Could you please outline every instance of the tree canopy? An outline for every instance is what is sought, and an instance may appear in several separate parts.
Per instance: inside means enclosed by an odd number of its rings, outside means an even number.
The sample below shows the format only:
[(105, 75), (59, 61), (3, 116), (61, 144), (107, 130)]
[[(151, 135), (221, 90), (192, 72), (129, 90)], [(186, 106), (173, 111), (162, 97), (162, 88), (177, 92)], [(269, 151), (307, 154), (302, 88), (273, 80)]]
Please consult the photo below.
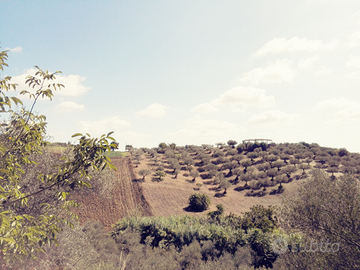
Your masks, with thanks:
[[(91, 138), (89, 134), (82, 134), (78, 133), (71, 136), (78, 138), (78, 144), (70, 146), (70, 154), (57, 160), (56, 165), (39, 164), (38, 158), (45, 152), (49, 144), (46, 140), (46, 116), (33, 113), (34, 107), (39, 98), (53, 98), (53, 91), (60, 90), (66, 86), (54, 82), (59, 71), (52, 73), (43, 70), (36, 66), (37, 71), (34, 76), (28, 76), (25, 82), (33, 91), (22, 90), (19, 95), (28, 95), (33, 101), (30, 111), (23, 107), (19, 110), (13, 110), (13, 105), (23, 105), (22, 100), (14, 96), (8, 96), (10, 90), (17, 90), (17, 85), (11, 83), (11, 76), (0, 78), (0, 113), (4, 116), (0, 131), (0, 255), (2, 260), (8, 262), (20, 259), (25, 256), (32, 256), (42, 249), (42, 244), (56, 242), (56, 235), (61, 229), (62, 224), (67, 224), (71, 226), (70, 220), (77, 217), (71, 210), (78, 204), (71, 198), (73, 190), (83, 187), (91, 187), (91, 171), (103, 170), (107, 167), (116, 169), (109, 158), (105, 155), (105, 151), (110, 151), (112, 147), (116, 147), (115, 139), (111, 137), (112, 132), (97, 138)], [(7, 51), (1, 51), (0, 56), (0, 68), (2, 72), (7, 65)], [(31, 168), (34, 172), (31, 178), (27, 177), (26, 173)], [(40, 196), (42, 199), (35, 209), (34, 203)]]

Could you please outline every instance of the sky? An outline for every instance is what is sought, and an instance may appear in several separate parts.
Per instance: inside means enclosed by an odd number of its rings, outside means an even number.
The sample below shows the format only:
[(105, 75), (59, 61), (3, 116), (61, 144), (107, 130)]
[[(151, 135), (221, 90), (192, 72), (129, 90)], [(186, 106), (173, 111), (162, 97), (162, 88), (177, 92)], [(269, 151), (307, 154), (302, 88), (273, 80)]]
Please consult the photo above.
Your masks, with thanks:
[[(247, 139), (270, 139), (277, 143), (295, 143), (303, 141), (336, 148), (344, 147), (352, 152), (360, 152), (360, 0), (307, 0), (272, 0), (214, 1), (190, 0), (117, 1), (73, 0), (0, 0), (0, 50), (8, 50), (8, 68), (0, 72), (0, 77), (11, 76), (14, 83), (18, 83), (18, 91), (12, 94), (19, 97), (19, 90), (26, 89), (25, 76), (35, 74), (35, 65), (50, 72), (61, 71), (55, 80), (65, 85), (64, 89), (56, 92), (53, 101), (43, 100), (36, 103), (35, 112), (47, 116), (47, 133), (52, 142), (74, 142), (71, 135), (80, 132), (96, 137), (112, 131), (122, 150), (127, 143), (137, 147), (156, 147), (160, 142), (188, 145), (214, 144), (231, 140), (241, 141)], [(22, 96), (28, 108), (31, 104), (27, 97)]]

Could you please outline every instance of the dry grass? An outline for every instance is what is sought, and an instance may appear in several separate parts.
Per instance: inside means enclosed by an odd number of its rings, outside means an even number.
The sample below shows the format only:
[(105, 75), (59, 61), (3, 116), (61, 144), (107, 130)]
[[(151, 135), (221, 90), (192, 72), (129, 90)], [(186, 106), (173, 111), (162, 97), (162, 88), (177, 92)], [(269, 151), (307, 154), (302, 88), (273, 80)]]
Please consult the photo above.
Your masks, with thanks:
[[(204, 213), (195, 213), (187, 211), (188, 201), (189, 196), (194, 193), (202, 193), (207, 194), (210, 198), (212, 203), (210, 209), (205, 212), (216, 210), (216, 204), (223, 204), (226, 213), (240, 214), (250, 210), (253, 205), (262, 205), (267, 206), (271, 205), (280, 206), (285, 195), (295, 195), (300, 185), (306, 181), (305, 178), (295, 180), (302, 175), (302, 170), (298, 169), (296, 173), (292, 175), (292, 181), (283, 185), (286, 190), (281, 194), (269, 195), (270, 191), (278, 188), (278, 185), (266, 188), (267, 195), (262, 197), (250, 196), (244, 196), (249, 190), (236, 191), (236, 188), (244, 186), (244, 182), (233, 184), (229, 187), (225, 196), (223, 192), (217, 189), (218, 185), (213, 185), (212, 179), (203, 180), (201, 177), (197, 177), (195, 182), (192, 182), (192, 178), (186, 170), (181, 170), (176, 179), (170, 168), (164, 155), (158, 157), (163, 163), (167, 174), (162, 182), (152, 182), (152, 175), (147, 175), (144, 182), (141, 181), (142, 177), (137, 174), (141, 169), (148, 169), (154, 173), (156, 169), (151, 158), (148, 154), (144, 154), (139, 164), (135, 165), (131, 162), (131, 157), (113, 158), (114, 163), (119, 170), (115, 172), (116, 184), (112, 190), (112, 194), (111, 198), (104, 198), (95, 193), (77, 198), (85, 205), (79, 212), (82, 222), (89, 220), (97, 220), (102, 222), (108, 230), (112, 224), (113, 224), (123, 217), (128, 215), (136, 211), (141, 214), (146, 215), (164, 216), (177, 215), (203, 215)], [(198, 183), (202, 184), (199, 190), (195, 190)], [(228, 178), (230, 182), (236, 178), (233, 176)], [(194, 158), (194, 153), (189, 155)], [(312, 166), (316, 164), (313, 161)]]
[[(185, 177), (186, 171), (182, 170), (175, 180), (172, 174), (167, 174), (163, 182), (152, 182), (150, 176), (146, 177), (145, 182), (142, 183), (143, 191), (146, 200), (149, 204), (153, 215), (158, 216), (164, 216), (188, 214), (193, 215), (203, 215), (203, 213), (194, 213), (185, 211), (188, 204), (188, 199), (190, 195), (197, 192), (207, 194), (211, 199), (212, 204), (210, 209), (206, 212), (216, 210), (216, 204), (224, 204), (225, 212), (229, 213), (240, 214), (244, 212), (249, 211), (252, 206), (259, 204), (267, 206), (270, 205), (280, 205), (284, 195), (288, 195), (296, 193), (300, 184), (306, 180), (294, 180), (290, 183), (284, 184), (285, 188), (285, 192), (281, 194), (271, 195), (267, 195), (263, 197), (249, 197), (245, 196), (246, 190), (240, 191), (235, 191), (234, 188), (244, 185), (243, 181), (236, 185), (232, 185), (227, 191), (226, 195), (222, 197), (215, 197), (215, 193), (223, 193), (223, 191), (211, 190), (217, 187), (217, 185), (205, 184), (212, 181), (204, 180), (198, 177), (195, 183), (191, 182), (192, 176)], [(145, 168), (155, 171), (151, 164), (150, 157), (144, 153), (143, 159), (139, 165), (135, 168), (135, 172)], [(195, 192), (196, 183), (202, 183), (201, 189)], [(267, 192), (277, 187), (268, 187)], [(165, 157), (161, 157), (163, 160), (165, 163)], [(233, 175), (230, 180), (236, 178)]]

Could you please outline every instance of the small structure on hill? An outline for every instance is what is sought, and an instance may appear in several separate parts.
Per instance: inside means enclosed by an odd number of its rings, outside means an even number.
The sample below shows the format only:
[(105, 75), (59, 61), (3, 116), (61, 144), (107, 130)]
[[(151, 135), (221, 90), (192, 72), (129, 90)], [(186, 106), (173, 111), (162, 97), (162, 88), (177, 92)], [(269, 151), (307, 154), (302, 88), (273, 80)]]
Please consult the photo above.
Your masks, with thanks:
[(266, 143), (268, 144), (272, 142), (272, 140), (270, 139), (248, 139), (241, 141), (245, 144), (250, 143), (248, 142), (257, 143)]

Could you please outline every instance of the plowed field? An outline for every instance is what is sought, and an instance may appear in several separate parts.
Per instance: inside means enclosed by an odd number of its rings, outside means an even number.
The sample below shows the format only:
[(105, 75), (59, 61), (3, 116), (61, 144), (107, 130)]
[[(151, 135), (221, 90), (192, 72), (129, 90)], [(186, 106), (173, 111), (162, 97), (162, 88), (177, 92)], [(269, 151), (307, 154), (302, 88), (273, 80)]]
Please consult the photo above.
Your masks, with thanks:
[(163, 181), (159, 182), (155, 182), (151, 181), (151, 176), (146, 176), (145, 181), (141, 182), (141, 177), (136, 175), (139, 170), (145, 168), (155, 171), (151, 165), (150, 156), (145, 154), (139, 165), (134, 167), (129, 157), (117, 158), (111, 158), (118, 171), (114, 172), (116, 184), (113, 188), (111, 198), (104, 198), (94, 193), (84, 196), (78, 196), (77, 198), (83, 205), (78, 212), (82, 222), (89, 220), (97, 220), (103, 223), (108, 230), (120, 219), (135, 211), (144, 215), (164, 216), (177, 215), (204, 215), (204, 212), (200, 213), (196, 213), (187, 211), (188, 201), (189, 196), (194, 193), (202, 193), (207, 194), (210, 198), (212, 203), (210, 209), (205, 212), (216, 210), (216, 204), (223, 204), (226, 213), (240, 214), (250, 210), (252, 206), (259, 204), (266, 206), (271, 205), (280, 205), (285, 194), (295, 194), (299, 186), (304, 180), (296, 180), (286, 184), (286, 189), (283, 194), (269, 195), (262, 197), (248, 197), (244, 195), (248, 190), (240, 191), (234, 190), (235, 188), (245, 184), (232, 185), (227, 191), (225, 196), (218, 197), (215, 195), (223, 192), (214, 191), (215, 186), (198, 177), (195, 182), (202, 184), (199, 190), (194, 190), (196, 186), (191, 177), (187, 175), (186, 171), (181, 170), (177, 178), (173, 180), (173, 174), (166, 168), (167, 174)]
[(113, 164), (118, 168), (114, 173), (116, 177), (115, 179), (116, 183), (113, 188), (111, 197), (105, 198), (93, 193), (85, 196), (77, 196), (76, 199), (84, 205), (77, 212), (80, 217), (82, 223), (91, 220), (96, 220), (102, 222), (107, 229), (110, 229), (112, 224), (114, 224), (123, 217), (134, 211), (140, 212), (144, 215), (151, 215), (150, 208), (143, 195), (142, 188), (138, 181), (132, 181), (136, 178), (129, 158), (112, 158)]

